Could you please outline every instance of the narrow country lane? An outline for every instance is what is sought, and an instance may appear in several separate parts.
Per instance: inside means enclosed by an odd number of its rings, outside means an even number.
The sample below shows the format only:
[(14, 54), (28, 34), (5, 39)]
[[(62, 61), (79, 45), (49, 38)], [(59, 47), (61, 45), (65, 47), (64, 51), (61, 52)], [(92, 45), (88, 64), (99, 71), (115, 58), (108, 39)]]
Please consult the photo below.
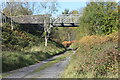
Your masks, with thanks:
[(31, 74), (27, 76), (24, 77), (27, 78), (59, 78), (60, 77), (60, 73), (63, 72), (63, 71), (69, 60), (68, 58), (66, 59), (64, 59), (64, 60), (57, 63), (52, 66), (45, 69), (39, 72)]
[(69, 51), (67, 51), (63, 54), (58, 55), (46, 60), (41, 62), (34, 65), (33, 65), (26, 67), (16, 70), (5, 73), (2, 74), (5, 75), (5, 74), (7, 75), (2, 77), (5, 78), (60, 78), (61, 71), (62, 72), (63, 72), (68, 63), (69, 63), (71, 55), (75, 53), (75, 51), (72, 51), (72, 52), (67, 58), (63, 59), (57, 63), (56, 63), (51, 66), (39, 71), (35, 72), (34, 71), (47, 63), (50, 62), (55, 59), (62, 55), (64, 55)]

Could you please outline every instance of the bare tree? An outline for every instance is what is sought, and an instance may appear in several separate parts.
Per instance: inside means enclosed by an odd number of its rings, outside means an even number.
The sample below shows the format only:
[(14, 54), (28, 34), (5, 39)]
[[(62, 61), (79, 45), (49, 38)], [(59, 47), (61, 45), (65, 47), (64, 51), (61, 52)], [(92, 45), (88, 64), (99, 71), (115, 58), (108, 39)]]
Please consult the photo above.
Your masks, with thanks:
[(6, 14), (5, 15), (10, 17), (11, 18), (10, 22), (11, 26), (11, 30), (13, 30), (13, 23), (12, 16), (26, 15), (30, 15), (34, 12), (33, 11), (32, 12), (33, 8), (30, 9), (30, 5), (32, 7), (34, 6), (29, 4), (31, 3), (27, 2), (23, 2), (20, 0), (19, 1), (19, 2), (16, 0), (8, 0), (8, 2), (3, 2), (1, 10), (2, 11)]
[(51, 31), (52, 25), (50, 25), (50, 16), (51, 16), (56, 13), (54, 12), (57, 12), (57, 4), (56, 0), (49, 0), (51, 1), (47, 0), (45, 0), (39, 4), (41, 5), (41, 6), (44, 10), (44, 15), (45, 13), (44, 18), (44, 31), (45, 41), (45, 45), (46, 47), (48, 42), (49, 36)]
[[(12, 15), (13, 8), (11, 8), (15, 6), (14, 3), (15, 2), (6, 2), (6, 4), (9, 8), (9, 12), (11, 17)], [(11, 20), (11, 30), (13, 30), (13, 25), (12, 16), (10, 22)]]

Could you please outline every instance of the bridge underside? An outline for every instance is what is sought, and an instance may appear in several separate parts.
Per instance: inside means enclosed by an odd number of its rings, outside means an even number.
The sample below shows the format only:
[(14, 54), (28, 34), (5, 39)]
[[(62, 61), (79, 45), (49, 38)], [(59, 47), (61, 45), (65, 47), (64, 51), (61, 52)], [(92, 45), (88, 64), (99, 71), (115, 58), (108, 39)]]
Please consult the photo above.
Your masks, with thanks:
[[(54, 27), (79, 27), (79, 24), (77, 23), (54, 23), (56, 24), (49, 23)], [(23, 26), (29, 26), (33, 27), (34, 26), (44, 27), (44, 24), (42, 23), (37, 24), (39, 23), (16, 23), (19, 24)]]
[(78, 27), (80, 25), (77, 23), (56, 23), (54, 24), (50, 24), (54, 27)]

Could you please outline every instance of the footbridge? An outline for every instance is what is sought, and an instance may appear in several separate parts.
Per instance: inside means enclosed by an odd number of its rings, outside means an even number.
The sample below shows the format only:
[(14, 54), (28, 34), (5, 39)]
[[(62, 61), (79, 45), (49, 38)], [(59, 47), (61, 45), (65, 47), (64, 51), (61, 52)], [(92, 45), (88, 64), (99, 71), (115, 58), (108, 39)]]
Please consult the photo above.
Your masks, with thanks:
[(54, 27), (75, 27), (79, 26), (79, 19), (81, 15), (79, 14), (65, 14), (58, 16), (56, 19), (51, 22), (51, 23), (53, 26)]
[[(30, 25), (28, 26), (33, 25), (40, 25), (44, 27), (45, 21), (53, 27), (75, 27), (79, 26), (79, 17), (82, 15), (80, 14), (63, 14), (59, 16), (53, 19), (52, 20), (50, 15), (30, 15), (16, 16), (8, 17), (10, 16), (0, 15), (0, 18), (3, 18), (1, 19), (4, 24), (6, 20), (7, 22), (11, 20), (9, 19), (11, 19), (13, 23), (15, 23), (25, 25)], [(7, 20), (8, 18), (9, 20)]]

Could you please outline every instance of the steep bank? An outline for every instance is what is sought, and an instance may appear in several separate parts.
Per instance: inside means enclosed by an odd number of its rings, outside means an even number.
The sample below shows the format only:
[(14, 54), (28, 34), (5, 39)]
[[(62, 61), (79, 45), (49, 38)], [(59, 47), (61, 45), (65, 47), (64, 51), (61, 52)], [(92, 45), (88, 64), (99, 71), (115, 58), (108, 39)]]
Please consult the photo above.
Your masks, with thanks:
[(10, 78), (24, 78), (22, 79), (26, 78), (30, 79), (28, 78), (57, 78), (61, 76), (61, 72), (63, 72), (65, 67), (66, 67), (70, 60), (71, 55), (72, 55), (76, 52), (69, 50), (65, 51), (64, 53), (54, 56), (53, 57), (46, 60), (42, 61), (39, 63), (25, 67), (24, 67), (20, 69), (15, 70), (8, 72), (2, 74), (2, 78), (4, 79), (5, 78), (9, 79)]
[(44, 38), (42, 38), (42, 34), (41, 33), (39, 37), (37, 33), (36, 35), (22, 30), (18, 28), (20, 26), (16, 26), (17, 28), (13, 30), (10, 29), (10, 25), (8, 24), (6, 24), (2, 26), (2, 68), (3, 72), (4, 72), (17, 69), (22, 67), (34, 64), (51, 57), (55, 55), (60, 53), (61, 52), (65, 51), (65, 47), (62, 45), (50, 40), (48, 41), (48, 45), (46, 48), (44, 45)]
[(95, 35), (84, 37), (78, 42), (71, 45), (72, 48), (76, 49), (76, 53), (72, 56), (72, 59), (69, 65), (66, 69), (65, 72), (64, 72), (62, 77), (65, 78), (118, 78), (118, 67), (120, 59), (120, 58), (119, 54), (120, 55), (118, 51), (119, 47), (118, 46), (118, 32), (116, 32), (109, 35), (103, 36), (95, 36)]

